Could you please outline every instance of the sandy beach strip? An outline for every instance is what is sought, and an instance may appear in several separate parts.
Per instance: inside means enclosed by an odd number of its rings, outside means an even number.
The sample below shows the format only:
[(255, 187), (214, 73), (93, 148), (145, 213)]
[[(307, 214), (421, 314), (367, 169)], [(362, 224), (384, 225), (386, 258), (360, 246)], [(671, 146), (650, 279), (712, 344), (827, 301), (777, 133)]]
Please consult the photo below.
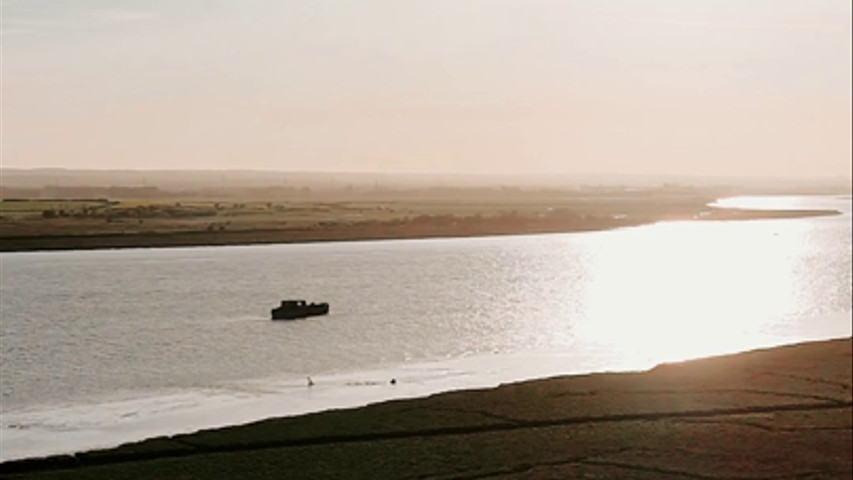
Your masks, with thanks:
[(660, 366), (645, 372), (593, 374), (561, 377), (510, 384), (491, 389), (450, 392), (424, 398), (391, 401), (354, 409), (328, 411), (296, 417), (272, 419), (246, 425), (153, 439), (106, 450), (0, 464), (2, 478), (110, 479), (123, 478), (506, 478), (849, 478), (853, 470), (853, 416), (851, 412), (851, 338), (846, 338), (793, 345)]

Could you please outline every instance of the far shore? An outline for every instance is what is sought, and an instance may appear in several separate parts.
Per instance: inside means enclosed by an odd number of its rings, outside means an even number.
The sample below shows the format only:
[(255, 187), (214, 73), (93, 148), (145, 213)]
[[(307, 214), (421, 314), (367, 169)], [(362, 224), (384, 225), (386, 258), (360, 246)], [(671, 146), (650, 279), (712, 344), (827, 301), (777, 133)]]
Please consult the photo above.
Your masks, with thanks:
[(150, 230), (141, 229), (90, 233), (42, 227), (37, 234), (22, 234), (8, 226), (0, 231), (0, 252), (142, 248), (249, 245), (349, 241), (410, 239), (562, 233), (597, 231), (668, 221), (691, 220), (706, 221), (777, 219), (822, 216), (840, 214), (835, 210), (758, 210), (698, 207), (694, 206), (677, 210), (655, 211), (633, 216), (611, 215), (578, 215), (558, 217), (537, 217), (521, 215), (508, 221), (504, 218), (483, 218), (463, 217), (449, 221), (440, 217), (366, 222), (323, 222), (306, 226), (217, 229), (197, 229), (171, 230), (167, 227)]

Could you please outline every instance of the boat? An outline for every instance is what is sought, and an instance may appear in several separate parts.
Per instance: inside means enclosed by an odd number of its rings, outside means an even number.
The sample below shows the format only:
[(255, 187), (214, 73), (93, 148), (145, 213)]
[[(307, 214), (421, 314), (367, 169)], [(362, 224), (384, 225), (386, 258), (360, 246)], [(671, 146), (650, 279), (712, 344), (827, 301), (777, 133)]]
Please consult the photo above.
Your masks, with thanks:
[(271, 310), (272, 320), (289, 320), (329, 314), (329, 303), (307, 303), (303, 300), (282, 300), (280, 306)]

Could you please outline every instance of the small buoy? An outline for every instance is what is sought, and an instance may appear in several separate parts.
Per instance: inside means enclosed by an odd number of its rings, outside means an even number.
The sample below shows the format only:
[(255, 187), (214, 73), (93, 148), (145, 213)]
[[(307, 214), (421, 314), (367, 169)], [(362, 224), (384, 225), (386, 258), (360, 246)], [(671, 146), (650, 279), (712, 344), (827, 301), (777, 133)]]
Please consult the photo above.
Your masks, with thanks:
[(394, 378), (392, 378), (390, 382), (390, 384), (395, 385), (396, 383), (396, 379)]

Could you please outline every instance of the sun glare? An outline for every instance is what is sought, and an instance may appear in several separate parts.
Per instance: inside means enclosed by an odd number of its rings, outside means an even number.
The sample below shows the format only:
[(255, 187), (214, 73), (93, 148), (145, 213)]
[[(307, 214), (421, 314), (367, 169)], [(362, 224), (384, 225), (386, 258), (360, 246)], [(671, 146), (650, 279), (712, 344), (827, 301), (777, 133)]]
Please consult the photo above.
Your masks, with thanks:
[[(724, 225), (676, 223), (632, 230), (635, 250), (602, 249), (590, 271), (592, 277), (586, 289), (585, 316), (576, 326), (577, 336), (611, 346), (626, 366), (641, 368), (658, 363), (736, 351), (773, 342), (772, 327), (796, 309), (797, 294), (792, 252), (801, 247), (803, 231), (800, 227), (770, 222)], [(667, 235), (658, 235), (662, 228)]]

